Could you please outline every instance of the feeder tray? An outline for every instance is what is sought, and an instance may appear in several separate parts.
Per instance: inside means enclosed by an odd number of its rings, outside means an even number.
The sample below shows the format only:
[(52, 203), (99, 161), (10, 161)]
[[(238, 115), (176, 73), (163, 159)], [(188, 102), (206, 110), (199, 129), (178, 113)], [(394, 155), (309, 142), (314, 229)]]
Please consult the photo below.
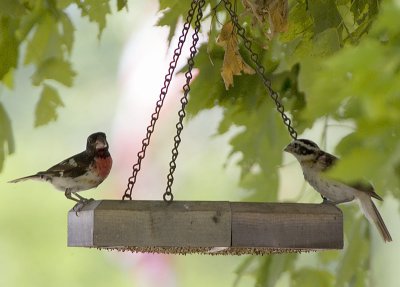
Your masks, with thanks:
[[(175, 50), (158, 100), (139, 153), (122, 200), (108, 200), (92, 201), (77, 213), (72, 209), (68, 215), (68, 246), (118, 250), (123, 251), (159, 253), (187, 254), (191, 253), (231, 255), (254, 254), (267, 254), (314, 251), (324, 249), (343, 249), (343, 217), (339, 208), (329, 204), (261, 203), (245, 202), (175, 201), (171, 190), (174, 179), (174, 174), (183, 125), (194, 64), (194, 58), (197, 52), (198, 36), (205, 0), (192, 0), (179, 40), (178, 46)], [(194, 29), (189, 57), (187, 63), (186, 82), (183, 88), (184, 93), (180, 101), (181, 105), (172, 152), (166, 190), (163, 196), (164, 201), (148, 201), (132, 200), (132, 190), (134, 186), (149, 144), (180, 55), (195, 14)], [(243, 41), (255, 66), (255, 70), (275, 104), (292, 139), (297, 139), (297, 133), (291, 125), (291, 121), (287, 115), (277, 93), (273, 89), (270, 81), (265, 75), (265, 68), (259, 63), (260, 56), (251, 49), (252, 43), (247, 37), (244, 29), (238, 22), (238, 18), (230, 1), (222, 0), (236, 30)]]
[(247, 202), (175, 201), (168, 203), (160, 201), (137, 200), (133, 201), (102, 200), (91, 202), (80, 211), (78, 215), (72, 209), (68, 214), (68, 245), (72, 247), (91, 247), (103, 249), (113, 249), (122, 251), (183, 254), (194, 253), (230, 255), (253, 254), (263, 254), (312, 251), (323, 249), (341, 249), (343, 245), (343, 221), (342, 212), (335, 206), (328, 204), (263, 203)]

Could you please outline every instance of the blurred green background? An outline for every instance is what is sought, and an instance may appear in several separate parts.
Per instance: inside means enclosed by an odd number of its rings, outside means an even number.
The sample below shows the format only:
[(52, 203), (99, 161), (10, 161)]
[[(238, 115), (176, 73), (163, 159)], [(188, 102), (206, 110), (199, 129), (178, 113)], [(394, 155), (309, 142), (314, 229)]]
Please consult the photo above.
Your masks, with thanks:
[[(114, 161), (114, 167), (108, 179), (95, 190), (84, 192), (85, 197), (120, 199), (129, 175), (160, 89), (169, 58), (165, 44), (168, 32), (165, 28), (154, 27), (157, 2), (130, 1), (129, 11), (114, 13), (107, 17), (107, 25), (99, 42), (97, 38), (98, 29), (95, 25), (81, 18), (77, 10), (70, 10), (76, 29), (75, 44), (72, 56), (74, 67), (78, 74), (72, 88), (57, 86), (66, 108), (61, 108), (56, 122), (34, 129), (34, 109), (41, 89), (32, 87), (29, 79), (34, 69), (28, 65), (15, 71), (15, 90), (0, 88), (0, 99), (10, 116), (15, 139), (16, 153), (7, 158), (0, 179), (0, 286), (234, 286), (268, 286), (268, 280), (263, 284), (256, 282), (268, 257), (230, 256), (172, 256), (122, 253), (67, 247), (67, 212), (74, 205), (48, 183), (26, 182), (15, 185), (7, 184), (8, 180), (43, 170), (71, 155), (83, 151), (88, 134), (101, 130), (107, 133)], [(234, 164), (241, 156), (227, 157), (231, 150), (228, 140), (238, 131), (234, 129), (222, 136), (214, 136), (222, 116), (220, 109), (212, 109), (198, 115), (186, 124), (179, 156), (174, 191), (176, 198), (182, 200), (223, 200), (238, 201), (249, 195), (238, 184), (240, 169)], [(369, 286), (398, 286), (397, 276), (400, 232), (397, 201), (390, 195), (379, 208), (395, 242), (384, 246), (373, 227), (369, 234), (371, 238), (372, 260), (368, 266), (360, 266), (357, 257), (338, 251), (327, 251), (303, 255), (295, 262), (296, 268), (302, 272), (294, 278), (306, 286), (326, 286), (335, 281), (332, 274), (320, 270), (320, 278), (314, 273), (307, 273), (308, 268), (319, 269), (320, 262), (328, 262), (324, 267), (334, 273), (338, 267), (329, 260), (350, 256), (348, 271), (358, 267), (368, 280), (361, 282), (346, 282), (344, 286), (363, 286), (369, 280)], [(137, 199), (160, 199), (164, 190), (175, 129), (178, 91), (183, 79), (178, 77), (168, 97), (137, 183), (134, 195)], [(300, 168), (294, 160), (288, 156), (280, 170), (279, 201), (319, 202), (319, 196), (308, 187), (304, 187)], [(331, 150), (338, 140), (350, 131), (344, 127), (330, 128), (327, 150)], [(276, 286), (290, 286), (295, 283), (289, 278), (290, 267), (280, 276)], [(350, 231), (355, 223), (345, 213), (358, 207), (354, 204), (344, 207), (346, 228)], [(312, 131), (306, 131), (304, 137), (317, 138), (323, 129), (323, 123), (319, 122)], [(284, 260), (292, 255), (269, 256), (276, 266), (284, 266)], [(248, 259), (250, 263), (242, 270), (237, 268)], [(360, 220), (360, 227), (366, 229), (367, 220)]]

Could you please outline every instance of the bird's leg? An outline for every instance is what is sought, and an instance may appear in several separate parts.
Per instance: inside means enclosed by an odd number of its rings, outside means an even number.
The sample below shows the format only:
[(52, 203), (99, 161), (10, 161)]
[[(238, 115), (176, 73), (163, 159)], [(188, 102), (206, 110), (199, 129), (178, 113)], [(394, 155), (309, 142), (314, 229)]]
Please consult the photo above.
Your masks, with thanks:
[(83, 208), (85, 206), (91, 202), (95, 200), (93, 198), (87, 199), (80, 195), (75, 192), (76, 193), (73, 193), (79, 200), (77, 204), (73, 207), (73, 209), (76, 213), (77, 217), (78, 216), (78, 212), (80, 212)]
[(78, 216), (78, 212), (82, 210), (82, 209), (90, 200), (87, 199), (80, 196), (75, 193), (72, 193), (78, 197), (78, 199), (74, 198), (72, 195), (71, 189), (68, 188), (65, 190), (65, 194), (66, 198), (67, 198), (76, 202), (78, 202), (74, 205), (73, 209), (76, 213), (77, 217)]
[(93, 198), (88, 199), (82, 196), (77, 193), (74, 193), (75, 196), (79, 198), (78, 199), (81, 201), (79, 202), (83, 202), (87, 203), (85, 202), (90, 202), (94, 200)]
[(72, 196), (71, 190), (68, 188), (65, 190), (65, 197), (71, 200), (75, 201), (79, 203), (80, 201), (80, 200), (73, 197)]

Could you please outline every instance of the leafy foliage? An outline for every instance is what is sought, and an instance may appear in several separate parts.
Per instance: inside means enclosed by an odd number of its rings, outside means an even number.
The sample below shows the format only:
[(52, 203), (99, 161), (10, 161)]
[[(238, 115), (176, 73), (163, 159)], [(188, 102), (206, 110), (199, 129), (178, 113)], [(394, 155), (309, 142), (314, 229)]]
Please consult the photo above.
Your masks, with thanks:
[[(400, 29), (396, 21), (400, 15), (400, 7), (389, 1), (380, 7), (377, 1), (324, 0), (306, 1), (289, 1), (289, 12), (288, 21), (281, 33), (270, 33), (273, 29), (273, 22), (253, 20), (264, 15), (248, 12), (249, 8), (257, 8), (257, 1), (243, 1), (244, 8), (238, 1), (236, 9), (241, 25), (246, 28), (246, 36), (253, 41), (252, 49), (257, 51), (275, 90), (279, 92), (281, 99), (292, 118), (297, 131), (301, 133), (321, 120), (353, 123), (353, 131), (338, 144), (337, 152), (343, 158), (330, 175), (345, 181), (366, 178), (373, 181), (380, 195), (392, 194), (399, 198), (400, 147), (399, 114), (399, 49)], [(277, 201), (279, 194), (279, 167), (282, 163), (282, 149), (289, 140), (288, 134), (265, 89), (257, 76), (235, 73), (233, 86), (223, 84), (228, 82), (218, 73), (224, 68), (225, 51), (217, 44), (217, 35), (224, 32), (222, 24), (230, 20), (222, 3), (212, 1), (207, 11), (211, 11), (203, 27), (204, 31), (208, 31), (208, 43), (203, 43), (195, 60), (200, 75), (193, 81), (188, 110), (190, 116), (195, 116), (204, 110), (219, 107), (223, 113), (217, 133), (224, 134), (233, 127), (239, 128), (230, 141), (232, 155), (239, 155), (238, 165), (241, 170), (239, 186), (249, 192), (248, 200)], [(316, 267), (305, 267), (297, 263), (303, 255), (276, 255), (263, 258), (248, 257), (237, 270), (239, 278), (246, 274), (254, 276), (256, 286), (275, 286), (280, 279), (286, 276), (293, 286), (330, 286), (367, 285), (371, 246), (368, 240), (370, 226), (357, 208), (343, 207), (346, 217), (356, 219), (345, 223), (346, 245), (344, 251), (315, 254)], [(172, 8), (175, 2), (164, 0), (162, 7), (168, 13), (161, 17), (160, 24), (170, 26), (173, 31), (182, 13), (181, 9), (176, 11)], [(255, 67), (239, 37), (238, 50), (245, 63)]]
[[(68, 87), (72, 86), (76, 73), (73, 68), (70, 58), (74, 42), (74, 34), (75, 28), (67, 9), (75, 5), (80, 9), (82, 17), (87, 17), (91, 22), (95, 22), (99, 28), (98, 38), (106, 25), (106, 16), (111, 13), (109, 0), (64, 0), (60, 1), (50, 0), (29, 1), (25, 0), (0, 0), (0, 83), (12, 90), (14, 86), (13, 72), (20, 65), (33, 65), (35, 70), (31, 78), (33, 85), (44, 87), (36, 107), (35, 116), (35, 126), (41, 126), (57, 119), (57, 108), (64, 106), (54, 84), (61, 84)], [(0, 142), (7, 142), (9, 146), (6, 153), (3, 144), (0, 150), (0, 171), (6, 154), (13, 151), (11, 122), (5, 109), (1, 105), (0, 123), (3, 127), (0, 137)], [(118, 11), (128, 6), (126, 0), (117, 0), (117, 7)], [(25, 54), (23, 61), (19, 58)], [(53, 86), (49, 86), (49, 82), (53, 82)]]

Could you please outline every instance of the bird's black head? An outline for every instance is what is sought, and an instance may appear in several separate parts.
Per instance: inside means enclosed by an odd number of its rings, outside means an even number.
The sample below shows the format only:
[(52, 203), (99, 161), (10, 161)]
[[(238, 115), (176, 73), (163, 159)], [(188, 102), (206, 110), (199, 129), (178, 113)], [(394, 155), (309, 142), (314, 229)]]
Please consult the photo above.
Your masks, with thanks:
[(293, 141), (283, 150), (285, 151), (293, 154), (296, 158), (304, 160), (308, 159), (312, 159), (313, 157), (317, 156), (320, 149), (317, 144), (309, 140), (305, 139), (297, 139)]
[(87, 145), (86, 150), (91, 153), (106, 152), (107, 152), (109, 147), (108, 142), (107, 142), (105, 133), (101, 132), (97, 132), (90, 135), (87, 140)]

